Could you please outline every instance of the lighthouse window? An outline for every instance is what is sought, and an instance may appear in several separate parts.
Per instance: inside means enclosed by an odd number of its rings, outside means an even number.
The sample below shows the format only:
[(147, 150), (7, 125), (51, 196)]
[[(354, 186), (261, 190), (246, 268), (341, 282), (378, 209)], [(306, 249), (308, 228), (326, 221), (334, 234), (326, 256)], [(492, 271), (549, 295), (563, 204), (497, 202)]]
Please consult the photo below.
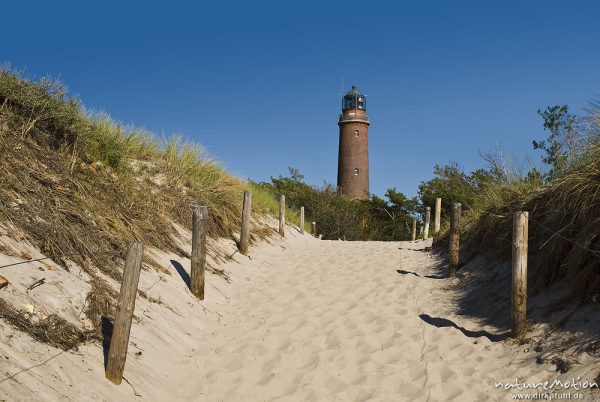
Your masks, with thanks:
[(355, 130), (355, 137), (359, 137), (359, 130)]
[(360, 169), (356, 168), (354, 170), (354, 175), (359, 175), (359, 170)]

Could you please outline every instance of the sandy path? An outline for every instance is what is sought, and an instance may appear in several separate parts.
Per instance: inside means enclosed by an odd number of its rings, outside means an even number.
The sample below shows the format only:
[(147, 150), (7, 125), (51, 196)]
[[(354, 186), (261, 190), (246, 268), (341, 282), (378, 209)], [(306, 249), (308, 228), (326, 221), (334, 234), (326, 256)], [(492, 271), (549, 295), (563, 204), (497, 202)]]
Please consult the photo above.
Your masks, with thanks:
[[(439, 327), (426, 323), (419, 315), (426, 314), (434, 318), (445, 318), (463, 324), (451, 315), (453, 295), (443, 290), (448, 280), (427, 278), (436, 262), (427, 252), (406, 249), (411, 243), (310, 242), (310, 246), (292, 246), (288, 252), (264, 264), (263, 279), (220, 312), (225, 316), (215, 329), (216, 337), (198, 357), (198, 388), (181, 397), (192, 398), (199, 390), (211, 400), (236, 401), (274, 400), (340, 400), (363, 401), (431, 400), (444, 401), (453, 399), (467, 401), (498, 399), (509, 400), (508, 391), (494, 389), (493, 381), (514, 379), (518, 375), (529, 377), (534, 373), (552, 374), (539, 366), (531, 367), (531, 359), (507, 345), (491, 342), (487, 337), (470, 337), (454, 327)], [(472, 330), (482, 330), (481, 326), (468, 321), (464, 325)], [(421, 275), (397, 273), (398, 269)]]
[[(494, 387), (494, 381), (513, 381), (516, 377), (540, 381), (558, 378), (551, 364), (535, 364), (535, 354), (512, 343), (491, 341), (499, 331), (455, 314), (455, 293), (447, 288), (451, 279), (437, 279), (439, 261), (423, 250), (424, 243), (322, 241), (290, 231), (286, 241), (253, 249), (250, 260), (238, 254), (224, 267), (231, 272), (232, 284), (227, 284), (213, 276), (208, 276), (207, 300), (201, 303), (195, 300), (177, 274), (157, 279), (157, 275), (144, 271), (140, 284), (151, 296), (161, 298), (161, 305), (138, 300), (125, 373), (128, 382), (116, 387), (104, 379), (102, 349), (98, 344), (86, 345), (76, 352), (69, 352), (0, 384), (0, 400), (121, 400), (284, 401), (468, 401), (511, 400), (509, 392)], [(1, 327), (0, 339), (0, 371), (7, 373), (42, 362), (57, 351), (7, 327)], [(183, 266), (189, 273), (189, 261), (182, 261)]]

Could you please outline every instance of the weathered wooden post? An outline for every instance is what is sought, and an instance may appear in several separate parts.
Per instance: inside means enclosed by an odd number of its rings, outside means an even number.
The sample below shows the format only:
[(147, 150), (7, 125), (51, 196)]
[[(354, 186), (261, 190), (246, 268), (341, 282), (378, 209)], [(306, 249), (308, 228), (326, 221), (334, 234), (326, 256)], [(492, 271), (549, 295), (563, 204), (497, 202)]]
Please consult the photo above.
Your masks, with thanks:
[(280, 194), (279, 209), (279, 233), (283, 238), (285, 235), (285, 196), (284, 194)]
[(252, 193), (249, 191), (245, 191), (244, 194), (242, 216), (242, 221), (240, 239), (240, 245), (239, 249), (241, 254), (246, 255), (248, 254), (250, 234), (251, 207), (252, 197)]
[(441, 224), (441, 206), (442, 208), (441, 202), (441, 198), (436, 198), (435, 210), (434, 231), (434, 238), (436, 238), (436, 235), (439, 233)]
[(300, 233), (303, 234), (304, 234), (304, 206), (301, 206), (300, 211)]
[(424, 229), (423, 238), (425, 240), (429, 238), (430, 217), (431, 208), (430, 207), (426, 207), (425, 221), (425, 225)]
[(126, 257), (122, 280), (115, 317), (105, 373), (106, 378), (117, 385), (122, 382), (124, 368), (126, 360), (129, 339), (133, 315), (135, 307), (135, 303), (143, 257), (143, 244), (140, 242), (134, 242), (129, 245)]
[(311, 227), (312, 225), (312, 233), (314, 237), (317, 237), (316, 226), (316, 222), (312, 222)]
[(206, 252), (207, 225), (208, 221), (208, 206), (196, 206), (193, 210), (192, 239), (191, 268), (191, 274), (190, 289), (192, 293), (201, 300), (204, 300), (205, 276)]
[(460, 241), (460, 229), (461, 207), (461, 203), (454, 203), (453, 208), (453, 212), (451, 222), (450, 234), (449, 253), (449, 271), (450, 275), (455, 275), (459, 267)]
[(524, 211), (518, 211), (513, 214), (513, 231), (512, 254), (512, 286), (511, 309), (511, 337), (518, 337), (526, 328), (527, 283), (528, 243), (528, 212)]
[(412, 231), (412, 241), (414, 241), (416, 240), (417, 230), (417, 225), (416, 220), (417, 219), (413, 218)]

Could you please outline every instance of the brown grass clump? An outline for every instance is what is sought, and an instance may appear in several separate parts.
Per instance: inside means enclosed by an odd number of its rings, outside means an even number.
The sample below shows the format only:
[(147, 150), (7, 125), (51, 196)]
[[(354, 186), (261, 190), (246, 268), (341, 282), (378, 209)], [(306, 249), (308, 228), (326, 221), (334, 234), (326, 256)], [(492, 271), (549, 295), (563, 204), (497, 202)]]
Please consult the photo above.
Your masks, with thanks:
[(52, 314), (40, 320), (34, 321), (30, 318), (25, 311), (16, 309), (0, 298), (0, 317), (15, 328), (27, 333), (36, 340), (64, 350), (68, 350), (87, 340), (93, 339), (100, 340), (95, 331), (84, 331), (60, 317), (54, 314)]

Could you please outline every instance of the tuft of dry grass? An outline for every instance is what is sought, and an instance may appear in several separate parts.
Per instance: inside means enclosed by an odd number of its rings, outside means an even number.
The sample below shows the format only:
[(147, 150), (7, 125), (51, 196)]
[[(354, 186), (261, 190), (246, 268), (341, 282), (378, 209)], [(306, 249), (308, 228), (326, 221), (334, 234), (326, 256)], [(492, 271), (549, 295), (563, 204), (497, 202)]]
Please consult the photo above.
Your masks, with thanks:
[(64, 350), (68, 350), (87, 340), (94, 339), (99, 340), (94, 331), (84, 331), (60, 317), (54, 314), (42, 319), (35, 321), (29, 318), (26, 312), (21, 310), (17, 310), (5, 301), (0, 298), (0, 317), (8, 323), (17, 329), (27, 333), (36, 340)]

